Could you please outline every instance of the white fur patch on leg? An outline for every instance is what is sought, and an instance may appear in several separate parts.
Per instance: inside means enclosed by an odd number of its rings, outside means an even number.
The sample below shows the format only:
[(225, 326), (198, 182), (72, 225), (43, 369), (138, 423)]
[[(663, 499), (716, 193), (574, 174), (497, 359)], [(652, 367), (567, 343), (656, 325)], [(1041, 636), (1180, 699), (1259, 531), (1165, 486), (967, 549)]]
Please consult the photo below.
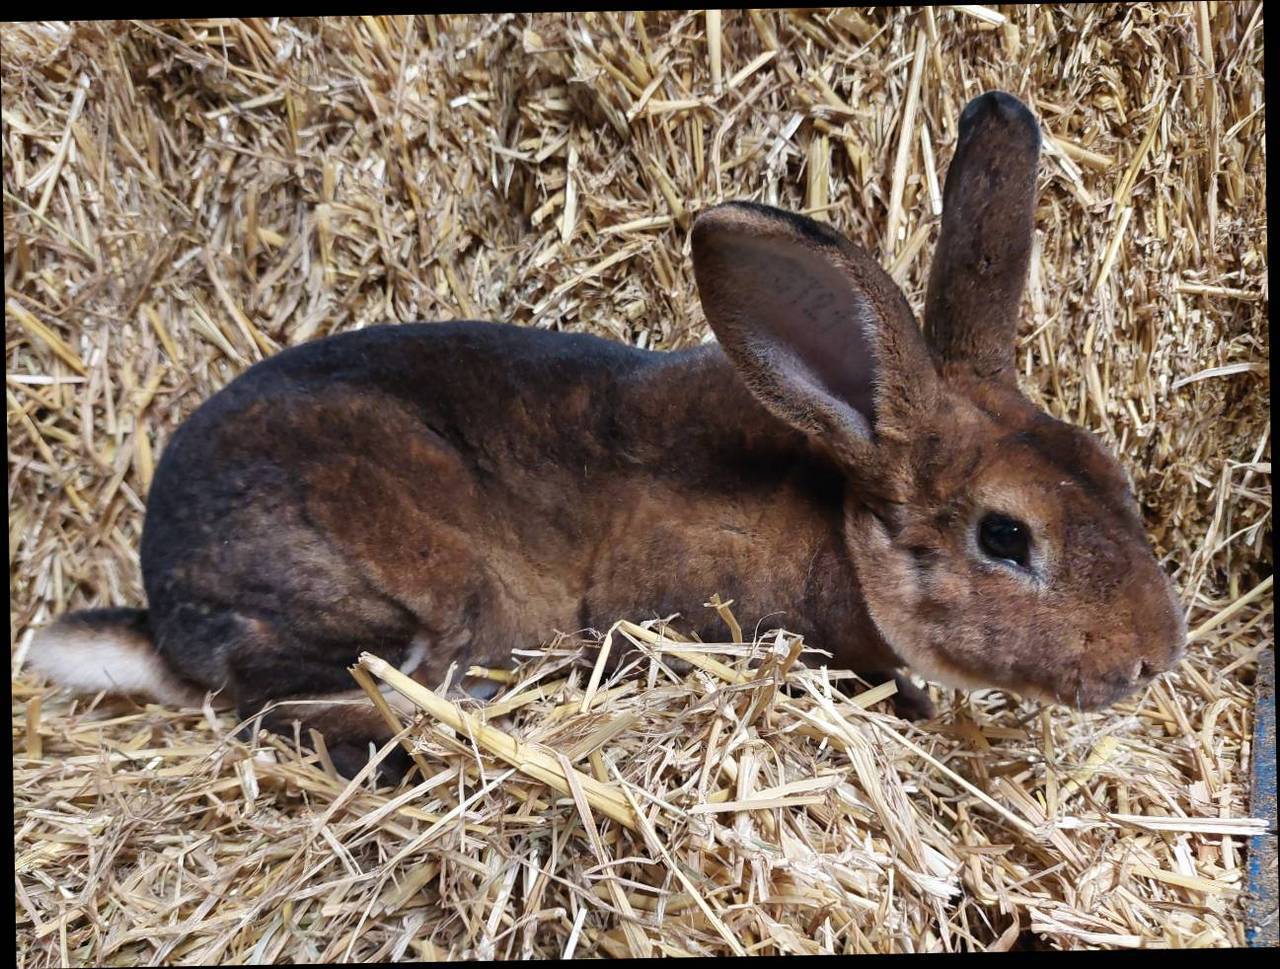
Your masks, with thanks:
[(172, 674), (149, 640), (132, 630), (116, 627), (57, 622), (37, 633), (28, 652), (28, 666), (57, 685), (79, 693), (96, 693), (102, 691), (119, 694), (142, 694), (158, 702), (181, 706), (200, 706), (204, 694), (181, 682)]
[(412, 639), (405, 658), (399, 667), (400, 672), (411, 676), (425, 658), (432, 642), (424, 634), (420, 633)]

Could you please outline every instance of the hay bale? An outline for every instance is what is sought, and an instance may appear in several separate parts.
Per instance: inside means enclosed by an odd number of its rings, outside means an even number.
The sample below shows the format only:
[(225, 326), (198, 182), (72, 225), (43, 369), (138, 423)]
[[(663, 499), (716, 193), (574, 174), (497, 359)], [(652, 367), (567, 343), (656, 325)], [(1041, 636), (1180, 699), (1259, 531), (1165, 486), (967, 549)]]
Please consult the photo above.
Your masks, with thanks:
[[(1024, 938), (1055, 947), (1242, 944), (1242, 879), (1253, 667), (1273, 641), (1262, 4), (955, 8), (47, 24), (3, 24), (5, 247), (18, 946), (22, 964), (434, 957), (1008, 948)], [(1037, 109), (1047, 137), (1022, 356), (1026, 390), (1052, 413), (1090, 426), (1126, 459), (1158, 550), (1181, 588), (1194, 631), (1189, 657), (1176, 674), (1110, 713), (1089, 716), (1016, 704), (1000, 693), (934, 691), (943, 715), (920, 728), (891, 719), (874, 693), (847, 702), (829, 687), (836, 673), (793, 666), (758, 679), (745, 662), (792, 643), (679, 644), (675, 627), (619, 626), (644, 652), (628, 678), (592, 683), (578, 643), (529, 644), (503, 693), (502, 732), (564, 752), (577, 788), (510, 766), (464, 728), (406, 725), (428, 773), (397, 794), (337, 782), (324, 760), (276, 737), (238, 746), (217, 714), (49, 697), (21, 672), (30, 630), (70, 606), (141, 601), (136, 551), (153, 463), (182, 417), (256, 359), (309, 338), (386, 320), (477, 316), (604, 335), (658, 349), (708, 338), (689, 274), (686, 229), (699, 208), (728, 197), (754, 197), (827, 219), (877, 254), (919, 309), (958, 112), (969, 97), (991, 86), (1013, 91)], [(664, 650), (694, 650), (701, 663), (682, 675), (663, 660)]]

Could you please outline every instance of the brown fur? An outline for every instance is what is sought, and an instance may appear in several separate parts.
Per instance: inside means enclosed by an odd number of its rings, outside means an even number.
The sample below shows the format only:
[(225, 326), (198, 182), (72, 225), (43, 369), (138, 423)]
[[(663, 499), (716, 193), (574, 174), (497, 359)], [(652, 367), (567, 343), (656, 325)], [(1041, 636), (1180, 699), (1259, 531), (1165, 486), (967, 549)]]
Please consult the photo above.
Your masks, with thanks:
[[(967, 107), (946, 191), (947, 206), (923, 338), (899, 289), (864, 252), (826, 226), (767, 207), (736, 202), (705, 211), (694, 224), (692, 246), (700, 298), (722, 346), (658, 355), (590, 338), (491, 324), (422, 324), (372, 328), (288, 350), (248, 371), (193, 414), (167, 447), (153, 482), (141, 554), (156, 653), (188, 682), (225, 691), (247, 717), (272, 700), (335, 695), (351, 687), (346, 667), (367, 648), (437, 687), (451, 667), (503, 663), (513, 650), (563, 631), (605, 627), (618, 617), (680, 615), (705, 639), (724, 635), (716, 614), (701, 605), (712, 592), (732, 599), (749, 632), (784, 626), (834, 653), (834, 665), (906, 684), (897, 667), (967, 686), (1000, 686), (1089, 708), (1110, 702), (1176, 662), (1185, 634), (1181, 611), (1149, 549), (1122, 469), (1085, 433), (1042, 414), (1015, 389), (1012, 342), (1029, 249), (1037, 135), (1032, 116), (1008, 95), (986, 94)], [(322, 730), (347, 767), (391, 734), (369, 707), (292, 705), (267, 716), (274, 729), (294, 715)], [(976, 544), (977, 521), (992, 511), (1014, 516), (1032, 531), (1034, 558), (1025, 569), (991, 559)], [(906, 690), (902, 708), (928, 715), (928, 698)]]

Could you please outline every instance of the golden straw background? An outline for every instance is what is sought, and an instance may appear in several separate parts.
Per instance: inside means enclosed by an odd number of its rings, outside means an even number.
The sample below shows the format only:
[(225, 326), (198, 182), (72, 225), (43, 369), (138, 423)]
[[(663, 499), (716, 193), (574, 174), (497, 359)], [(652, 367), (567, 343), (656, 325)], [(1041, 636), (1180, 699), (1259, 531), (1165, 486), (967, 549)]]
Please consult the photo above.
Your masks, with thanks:
[[(1243, 895), (1253, 690), (1257, 654), (1273, 645), (1263, 34), (1261, 2), (668, 12), (3, 25), (3, 204), (18, 965), (22, 966), (1108, 947), (1243, 945)], [(723, 605), (727, 645), (687, 644), (647, 616), (618, 617), (610, 648), (641, 650), (627, 675), (596, 677), (577, 640), (525, 644), (488, 712), (397, 692), (390, 708), (423, 769), (396, 792), (337, 780), (326, 757), (264, 735), (251, 746), (222, 740), (236, 723), (218, 713), (66, 697), (21, 672), (31, 630), (72, 606), (142, 603), (136, 552), (153, 465), (181, 418), (254, 361), (304, 340), (387, 320), (487, 318), (594, 333), (661, 350), (707, 338), (688, 262), (688, 224), (700, 208), (729, 197), (755, 198), (822, 217), (877, 255), (919, 310), (960, 108), (993, 86), (1023, 97), (1044, 125), (1038, 234), (1020, 337), (1025, 391), (1051, 411), (1097, 431), (1132, 473), (1154, 544), (1182, 591), (1194, 637), (1175, 674), (1103, 715), (1044, 709), (995, 691), (938, 692), (939, 718), (915, 726), (894, 719), (881, 689), (848, 700), (790, 636), (750, 646)], [(370, 658), (358, 672), (369, 690), (396, 677)]]

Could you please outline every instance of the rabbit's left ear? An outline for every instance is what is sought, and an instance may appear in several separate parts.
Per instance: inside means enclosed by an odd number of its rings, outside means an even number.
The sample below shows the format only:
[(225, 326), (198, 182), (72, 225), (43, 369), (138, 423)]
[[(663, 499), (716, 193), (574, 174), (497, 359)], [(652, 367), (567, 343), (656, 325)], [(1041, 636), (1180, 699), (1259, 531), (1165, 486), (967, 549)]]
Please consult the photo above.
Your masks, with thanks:
[(960, 116), (958, 145), (946, 178), (941, 232), (930, 273), (925, 312), (925, 330), (932, 347), (946, 361), (968, 363), (983, 377), (1016, 380), (1015, 339), (1020, 307), (1032, 247), (1037, 165), (1041, 143), (1038, 120), (1019, 100), (1003, 92), (990, 91), (971, 100)]
[(692, 231), (693, 263), (702, 306), (720, 344), (755, 397), (776, 416), (818, 440), (842, 458), (847, 468), (869, 480), (894, 478), (893, 459), (885, 446), (910, 440), (935, 404), (937, 374), (916, 322), (900, 289), (873, 259), (834, 230), (802, 216), (754, 203), (734, 202), (711, 208), (698, 217)]

